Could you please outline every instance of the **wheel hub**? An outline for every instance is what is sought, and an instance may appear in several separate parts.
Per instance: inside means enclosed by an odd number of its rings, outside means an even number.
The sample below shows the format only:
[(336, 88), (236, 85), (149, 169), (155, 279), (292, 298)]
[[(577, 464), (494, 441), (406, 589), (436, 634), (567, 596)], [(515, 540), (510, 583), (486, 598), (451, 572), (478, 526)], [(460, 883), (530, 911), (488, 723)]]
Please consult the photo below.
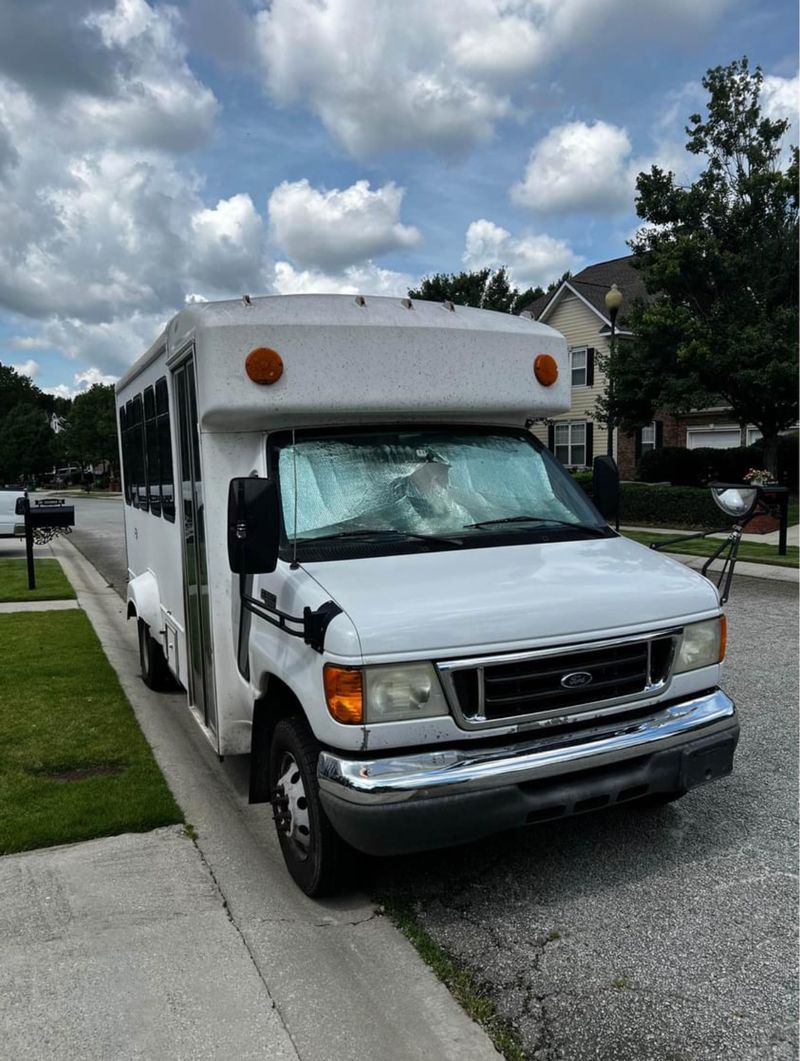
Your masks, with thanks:
[(273, 795), (272, 801), (275, 823), (279, 832), (287, 836), (303, 853), (307, 853), (310, 843), (310, 827), (307, 798), (300, 771), (293, 757), (287, 755), (282, 764), (282, 772)]

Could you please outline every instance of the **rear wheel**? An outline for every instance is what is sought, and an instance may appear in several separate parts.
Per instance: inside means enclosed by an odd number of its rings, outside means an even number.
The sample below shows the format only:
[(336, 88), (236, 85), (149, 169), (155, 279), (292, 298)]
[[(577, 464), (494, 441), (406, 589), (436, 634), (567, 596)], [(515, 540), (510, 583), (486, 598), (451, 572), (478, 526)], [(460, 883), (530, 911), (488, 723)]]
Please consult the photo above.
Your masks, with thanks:
[(271, 799), (278, 838), (288, 870), (298, 886), (309, 896), (320, 896), (331, 893), (336, 887), (344, 859), (345, 846), (334, 830), (321, 804), (317, 779), (318, 745), (304, 720), (292, 715), (280, 720), (275, 726), (270, 747), (269, 770)]
[(155, 691), (169, 691), (176, 686), (161, 646), (151, 637), (149, 625), (140, 618), (138, 623), (139, 656), (141, 674), (144, 682), (149, 688)]

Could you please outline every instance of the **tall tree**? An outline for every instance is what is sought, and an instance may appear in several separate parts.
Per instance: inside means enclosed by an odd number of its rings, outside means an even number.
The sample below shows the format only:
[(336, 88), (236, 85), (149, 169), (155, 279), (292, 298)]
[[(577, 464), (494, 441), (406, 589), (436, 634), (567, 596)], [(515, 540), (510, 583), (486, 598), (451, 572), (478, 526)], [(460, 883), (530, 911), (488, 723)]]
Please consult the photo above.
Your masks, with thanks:
[(52, 463), (52, 448), (54, 436), (49, 424), (47, 412), (33, 404), (18, 403), (0, 418), (0, 483), (12, 484), (50, 470)]
[(630, 243), (654, 300), (633, 306), (628, 319), (634, 338), (606, 367), (612, 381), (605, 411), (612, 421), (630, 429), (652, 419), (656, 408), (678, 413), (725, 402), (740, 423), (755, 423), (765, 438), (765, 463), (775, 471), (778, 433), (797, 421), (798, 325), (798, 155), (795, 147), (784, 157), (782, 145), (790, 122), (765, 118), (759, 105), (763, 76), (759, 67), (751, 72), (747, 58), (708, 71), (702, 82), (709, 95), (705, 117), (696, 113), (689, 118), (687, 151), (706, 160), (704, 171), (687, 187), (679, 185), (674, 174), (656, 167), (638, 176), (636, 209), (647, 224)]
[(80, 463), (82, 468), (87, 464), (96, 464), (107, 460), (113, 467), (117, 462), (118, 447), (117, 440), (115, 399), (113, 385), (95, 384), (85, 392), (77, 395), (73, 400), (68, 425), (64, 433), (66, 452)]
[(439, 273), (423, 278), (418, 288), (409, 290), (408, 294), (410, 298), (434, 301), (450, 301), (457, 305), (464, 305), (504, 312), (517, 313), (545, 293), (541, 287), (531, 288), (521, 291), (510, 282), (506, 268), (502, 267), (495, 271), (488, 267), (482, 269), (454, 274)]

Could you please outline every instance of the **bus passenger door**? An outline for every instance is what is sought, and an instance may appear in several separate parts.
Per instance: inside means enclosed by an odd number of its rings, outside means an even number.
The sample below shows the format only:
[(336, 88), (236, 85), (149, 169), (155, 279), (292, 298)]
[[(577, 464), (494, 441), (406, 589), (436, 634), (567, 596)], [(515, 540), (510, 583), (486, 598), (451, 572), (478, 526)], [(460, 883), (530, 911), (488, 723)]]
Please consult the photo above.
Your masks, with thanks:
[(196, 396), (193, 357), (176, 368), (174, 379), (179, 424), (181, 503), (178, 507), (183, 519), (183, 575), (186, 612), (186, 633), (188, 645), (189, 683), (190, 700), (202, 715), (204, 722), (213, 732), (217, 733), (217, 717), (215, 704), (207, 557), (204, 522), (204, 500), (196, 406)]

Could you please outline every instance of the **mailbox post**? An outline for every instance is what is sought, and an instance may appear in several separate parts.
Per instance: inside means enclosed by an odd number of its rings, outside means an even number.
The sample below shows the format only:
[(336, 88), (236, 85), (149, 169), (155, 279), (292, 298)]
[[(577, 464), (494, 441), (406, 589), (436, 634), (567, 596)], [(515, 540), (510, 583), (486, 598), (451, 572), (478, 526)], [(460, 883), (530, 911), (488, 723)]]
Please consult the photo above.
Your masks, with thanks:
[(24, 516), (26, 551), (28, 579), (28, 587), (32, 590), (36, 588), (33, 549), (35, 536), (42, 543), (49, 541), (57, 534), (68, 533), (75, 522), (74, 513), (74, 506), (65, 504), (63, 499), (48, 498), (37, 501), (32, 507), (27, 496), (16, 501), (15, 514)]

